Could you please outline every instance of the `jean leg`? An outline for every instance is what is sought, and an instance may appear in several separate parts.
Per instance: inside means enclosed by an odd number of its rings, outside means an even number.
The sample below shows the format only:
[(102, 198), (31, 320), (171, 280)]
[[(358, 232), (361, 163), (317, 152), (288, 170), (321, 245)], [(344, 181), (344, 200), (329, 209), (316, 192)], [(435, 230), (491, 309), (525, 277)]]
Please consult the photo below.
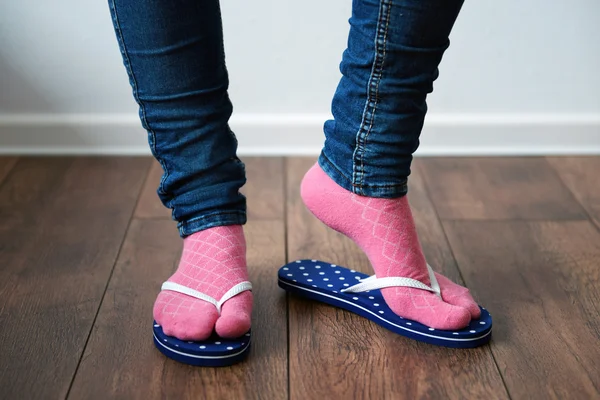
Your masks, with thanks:
[(449, 43), (448, 37), (464, 0), (354, 0), (347, 48), (340, 66), (342, 77), (333, 99), (332, 108), (334, 119), (326, 122), (324, 128), (326, 139), (319, 161), (322, 168), (341, 186), (357, 194), (374, 197), (393, 198), (402, 196), (406, 193), (412, 155), (417, 148), (427, 108), (426, 97), (433, 89), (433, 82), (438, 76), (438, 66)]
[(159, 196), (164, 205), (172, 209), (173, 218), (178, 221), (178, 228), (182, 237), (214, 226), (242, 224), (246, 221), (246, 198), (238, 191), (245, 182), (244, 164), (236, 156), (237, 140), (227, 124), (233, 108), (228, 96), (228, 76), (225, 64), (220, 6), (218, 0), (109, 0), (111, 15), (123, 59), (139, 109), (142, 124), (148, 133), (149, 144), (153, 154), (163, 167), (164, 173), (158, 189)]

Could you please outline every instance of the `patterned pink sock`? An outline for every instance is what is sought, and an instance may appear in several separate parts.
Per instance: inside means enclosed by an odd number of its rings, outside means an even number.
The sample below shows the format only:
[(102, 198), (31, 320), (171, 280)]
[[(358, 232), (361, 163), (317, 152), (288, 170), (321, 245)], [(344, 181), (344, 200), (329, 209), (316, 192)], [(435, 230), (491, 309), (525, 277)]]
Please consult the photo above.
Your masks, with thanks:
[[(377, 277), (408, 277), (430, 285), (426, 263), (418, 238), (411, 211), (406, 196), (394, 199), (373, 198), (356, 195), (336, 184), (319, 166), (315, 165), (307, 173), (302, 181), (301, 195), (306, 206), (315, 216), (328, 226), (352, 239), (368, 256)], [(472, 318), (479, 318), (480, 310), (467, 289), (452, 282), (443, 276), (436, 274), (441, 290), (443, 300), (433, 293), (415, 288), (397, 287), (382, 289), (382, 293), (388, 305), (397, 315), (414, 320), (436, 329), (460, 329), (466, 327)]]
[[(218, 300), (235, 285), (248, 280), (246, 264), (246, 246), (242, 225), (233, 225), (210, 228), (193, 234), (185, 238), (182, 255), (178, 269), (168, 280), (201, 292)], [(215, 305), (177, 292), (164, 290), (160, 292), (154, 305), (154, 318), (162, 327), (164, 333), (182, 340), (206, 340), (215, 329), (219, 336), (227, 338), (239, 337), (250, 329), (253, 294), (248, 291), (243, 292), (225, 302), (222, 307), (220, 317)]]

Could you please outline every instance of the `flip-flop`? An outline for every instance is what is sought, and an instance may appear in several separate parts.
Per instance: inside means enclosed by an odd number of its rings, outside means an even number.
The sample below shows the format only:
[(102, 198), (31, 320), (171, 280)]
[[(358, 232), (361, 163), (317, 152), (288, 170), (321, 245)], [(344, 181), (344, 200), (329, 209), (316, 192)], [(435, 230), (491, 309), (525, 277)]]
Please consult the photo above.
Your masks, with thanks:
[(490, 341), (492, 330), (492, 318), (488, 311), (481, 307), (481, 318), (471, 321), (468, 327), (454, 331), (434, 329), (415, 321), (403, 318), (395, 314), (387, 305), (379, 289), (389, 287), (412, 287), (433, 292), (440, 295), (440, 289), (432, 269), (428, 266), (431, 282), (431, 286), (409, 278), (394, 277), (382, 278), (370, 277), (365, 274), (333, 264), (315, 260), (299, 260), (280, 267), (278, 274), (279, 286), (287, 291), (350, 311), (362, 316), (398, 334), (420, 341), (441, 346), (457, 348), (470, 348), (480, 346)]
[[(226, 339), (215, 336), (203, 341), (183, 341), (171, 336), (164, 334), (161, 326), (154, 320), (153, 330), (154, 343), (158, 350), (168, 357), (182, 363), (198, 366), (211, 367), (229, 366), (243, 360), (248, 354), (251, 342), (251, 331), (239, 338), (233, 339)], [(212, 297), (187, 287), (171, 282), (165, 282), (160, 290), (167, 290), (180, 293), (214, 304), (220, 314), (222, 305), (228, 300), (240, 293), (252, 289), (251, 282), (241, 282), (233, 287), (218, 301)]]

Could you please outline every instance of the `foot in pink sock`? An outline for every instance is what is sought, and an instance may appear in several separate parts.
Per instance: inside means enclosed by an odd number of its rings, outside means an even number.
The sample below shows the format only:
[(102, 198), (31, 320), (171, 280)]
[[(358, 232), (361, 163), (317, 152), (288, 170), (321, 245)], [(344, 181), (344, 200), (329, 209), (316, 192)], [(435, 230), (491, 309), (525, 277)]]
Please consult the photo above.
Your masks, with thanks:
[[(203, 293), (218, 300), (235, 285), (248, 280), (246, 264), (246, 246), (242, 225), (233, 225), (210, 228), (193, 234), (184, 239), (183, 250), (178, 270), (167, 280)], [(252, 292), (245, 291), (226, 301), (222, 306), (220, 315), (214, 304), (178, 292), (163, 290), (159, 294), (154, 305), (154, 318), (162, 327), (164, 334), (183, 340), (206, 340), (215, 330), (220, 337), (233, 338), (241, 336), (251, 328)]]
[[(302, 181), (301, 196), (308, 209), (320, 220), (333, 229), (349, 237), (365, 252), (371, 263), (378, 278), (387, 277), (405, 277), (414, 279), (430, 286), (430, 281), (425, 259), (418, 238), (411, 211), (406, 196), (394, 199), (373, 198), (356, 195), (336, 184), (319, 166), (315, 165), (307, 173)], [(479, 318), (480, 310), (467, 289), (455, 284), (443, 276), (436, 274), (441, 291), (442, 299), (434, 293), (419, 289), (404, 287), (396, 287), (381, 289), (382, 294), (388, 305), (397, 315), (414, 320), (436, 329), (460, 329), (466, 327), (472, 318)]]

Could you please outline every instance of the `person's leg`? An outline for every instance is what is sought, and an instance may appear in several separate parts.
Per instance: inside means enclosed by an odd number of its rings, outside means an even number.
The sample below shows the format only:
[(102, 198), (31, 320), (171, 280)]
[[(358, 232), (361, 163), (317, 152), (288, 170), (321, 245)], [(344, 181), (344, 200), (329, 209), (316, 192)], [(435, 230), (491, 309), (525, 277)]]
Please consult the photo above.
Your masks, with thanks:
[[(237, 142), (228, 125), (232, 109), (228, 94), (228, 77), (225, 65), (219, 0), (148, 0), (109, 0), (114, 27), (135, 98), (139, 105), (141, 122), (148, 132), (150, 149), (165, 171), (157, 191), (163, 203), (170, 208), (184, 242), (182, 257), (177, 271), (169, 280), (202, 292), (218, 299), (235, 284), (248, 280), (245, 257), (245, 242), (241, 225), (246, 222), (245, 197), (238, 191), (245, 182), (244, 164), (236, 157)], [(252, 299), (251, 292), (245, 292), (225, 302), (220, 317), (214, 305), (171, 291), (161, 291), (155, 304), (154, 317), (165, 333), (186, 340), (200, 340), (208, 337), (216, 326), (217, 334), (228, 337), (238, 336), (249, 330)]]
[[(340, 68), (343, 75), (332, 103), (334, 119), (325, 123), (326, 142), (318, 163), (306, 175), (302, 184), (302, 196), (307, 207), (328, 226), (349, 236), (365, 251), (378, 277), (398, 276), (411, 278), (429, 284), (428, 272), (406, 195), (412, 154), (417, 149), (426, 111), (426, 95), (432, 91), (442, 56), (449, 44), (448, 36), (461, 7), (463, 0), (354, 0), (350, 35)], [(391, 309), (399, 315), (439, 329), (457, 329), (468, 325), (471, 318), (479, 316), (479, 309), (467, 290), (439, 276), (443, 300), (433, 293), (411, 288), (388, 288), (381, 291)]]

